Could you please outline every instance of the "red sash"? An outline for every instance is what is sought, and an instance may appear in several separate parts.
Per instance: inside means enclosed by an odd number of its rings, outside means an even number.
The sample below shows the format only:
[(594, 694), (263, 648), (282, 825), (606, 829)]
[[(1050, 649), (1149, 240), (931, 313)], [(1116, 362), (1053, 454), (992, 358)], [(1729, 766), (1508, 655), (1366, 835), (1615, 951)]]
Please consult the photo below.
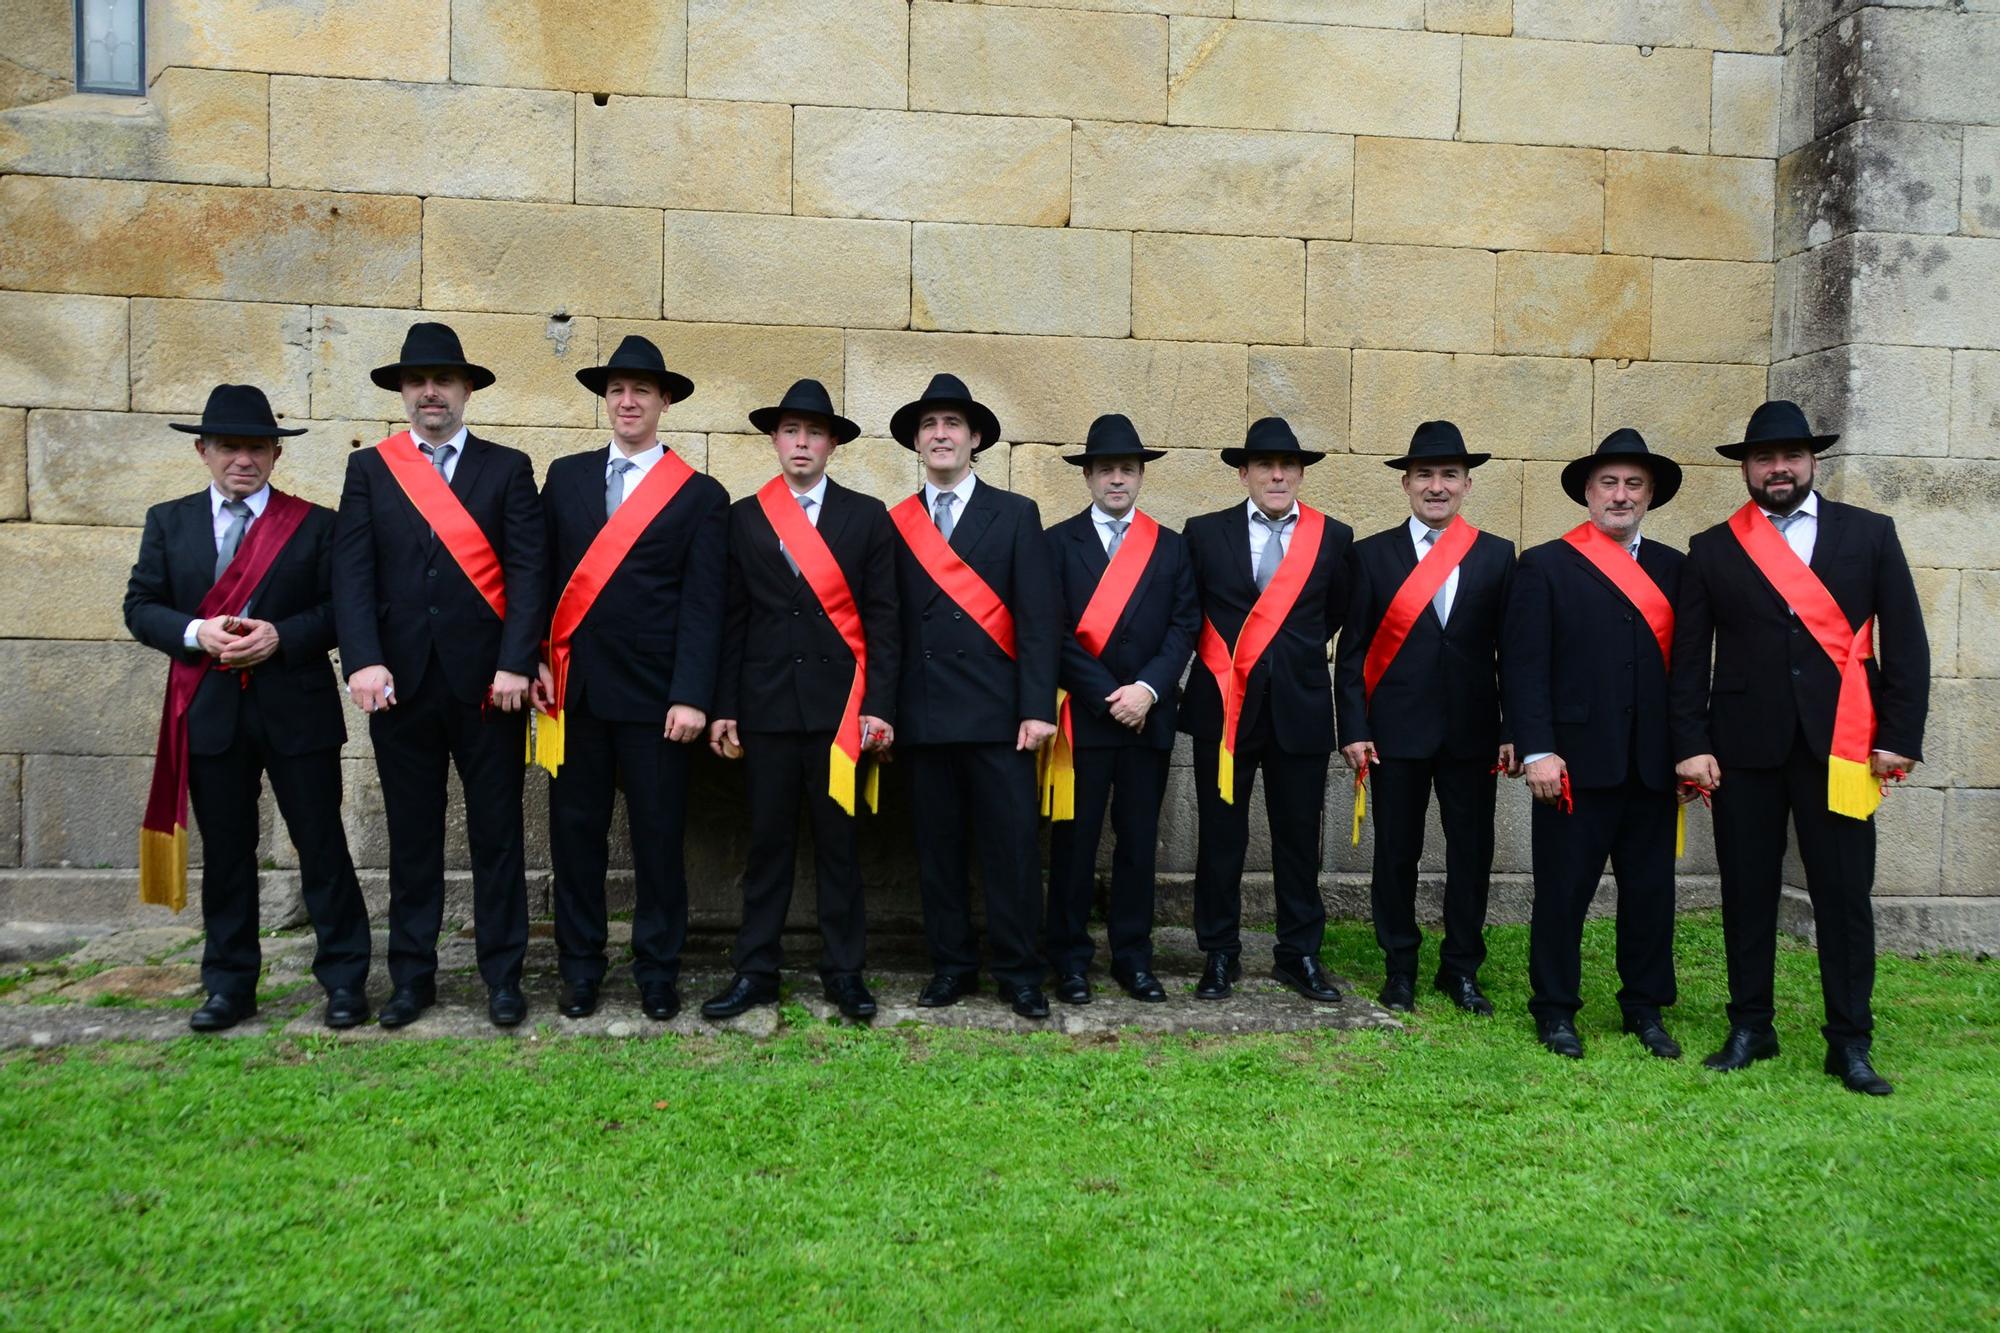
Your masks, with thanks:
[(1728, 520), (1729, 528), (1753, 564), (1789, 606), (1841, 674), (1829, 756), (1828, 809), (1834, 813), (1865, 820), (1879, 807), (1883, 793), (1870, 768), (1876, 720), (1864, 662), (1872, 656), (1874, 623), (1872, 616), (1854, 628), (1821, 580), (1799, 556), (1754, 502), (1748, 502)]
[[(854, 657), (855, 670), (829, 754), (829, 794), (850, 816), (856, 813), (857, 774), (864, 754), (860, 715), (865, 689), (868, 657), (865, 630), (847, 579), (823, 538), (796, 501), (783, 475), (772, 478), (756, 493), (759, 506), (831, 622)], [(876, 811), (879, 803), (879, 766), (870, 764), (862, 793), (870, 811)]]
[(1419, 617), (1477, 541), (1478, 530), (1457, 515), (1435, 541), (1432, 551), (1418, 562), (1392, 598), (1372, 639), (1363, 667), (1365, 697), (1371, 699), (1377, 685), (1400, 650)]
[(1644, 618), (1658, 645), (1664, 666), (1670, 667), (1675, 618), (1672, 605), (1658, 586), (1626, 548), (1588, 521), (1564, 534), (1562, 540), (1570, 544), (1610, 581)]
[(553, 612), (547, 648), (548, 663), (553, 682), (553, 712), (538, 712), (529, 743), (531, 761), (555, 776), (564, 760), (564, 718), (571, 640), (600, 593), (654, 518), (665, 508), (695, 473), (685, 461), (669, 449), (623, 500), (598, 532), (565, 585)]
[(960, 609), (973, 618), (1011, 659), (1016, 656), (1015, 633), (1012, 614), (991, 587), (953, 551), (926, 512), (920, 492), (891, 507), (889, 513), (902, 538), (928, 576)]
[(399, 432), (378, 443), (376, 449), (397, 483), (498, 618), (505, 620), (506, 596), (502, 566), (488, 539), (432, 462), (419, 451), (409, 431)]
[(1297, 528), (1273, 578), (1254, 603), (1239, 632), (1233, 651), (1210, 621), (1205, 617), (1197, 650), (1203, 666), (1211, 672), (1222, 695), (1225, 723), (1218, 756), (1218, 789), (1224, 801), (1233, 804), (1234, 747), (1249, 676), (1288, 618), (1315, 564), (1324, 529), (1324, 514), (1300, 503)]
[[(209, 671), (226, 669), (205, 653), (197, 659), (173, 658), (161, 716), (152, 779), (140, 833), (139, 864), (139, 897), (143, 903), (169, 906), (176, 914), (185, 907), (187, 875), (187, 818), (189, 790), (186, 713)], [(262, 515), (250, 524), (233, 559), (199, 604), (195, 617), (203, 619), (239, 613), (312, 508), (308, 502), (273, 489)], [(248, 669), (240, 677), (247, 684)]]
[[(1124, 614), (1157, 545), (1160, 526), (1150, 516), (1135, 510), (1128, 532), (1094, 590), (1074, 631), (1077, 640), (1092, 657), (1101, 657)], [(1058, 730), (1045, 749), (1042, 765), (1042, 813), (1057, 821), (1074, 819), (1074, 728), (1068, 691), (1058, 689)]]

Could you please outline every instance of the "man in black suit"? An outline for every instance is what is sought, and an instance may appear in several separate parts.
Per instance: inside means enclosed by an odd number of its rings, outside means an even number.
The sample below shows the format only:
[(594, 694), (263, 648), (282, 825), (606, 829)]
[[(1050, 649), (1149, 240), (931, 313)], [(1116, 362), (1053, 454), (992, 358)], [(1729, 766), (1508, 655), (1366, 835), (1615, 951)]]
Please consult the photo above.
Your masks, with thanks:
[[(1322, 807), (1335, 730), (1327, 650), (1346, 613), (1350, 527), (1297, 501), (1304, 469), (1325, 456), (1302, 448), (1285, 420), (1270, 416), (1249, 427), (1244, 447), (1220, 451), (1248, 492), (1247, 502), (1188, 520), (1185, 532), (1204, 618), (1197, 661), (1180, 711), (1179, 730), (1192, 736), (1199, 826), (1194, 909), (1198, 943), (1208, 957), (1195, 994), (1204, 999), (1224, 999), (1241, 973), (1241, 877), (1248, 844), (1248, 801), (1261, 768), (1272, 847), (1277, 930), (1274, 975), (1291, 989), (1316, 1002), (1338, 1002), (1341, 993), (1319, 960), (1326, 916), (1319, 888)], [(1251, 610), (1262, 603), (1267, 614), (1252, 619)], [(1260, 624), (1275, 630), (1265, 639)]]
[(549, 805), (562, 1014), (576, 1019), (595, 1013), (607, 964), (608, 917), (605, 890), (610, 825), (616, 789), (625, 793), (634, 871), (633, 953), (642, 1011), (658, 1022), (679, 1012), (678, 978), (688, 916), (684, 839), (691, 743), (704, 733), (715, 690), (725, 574), (727, 492), (666, 448), (657, 436), (661, 414), (693, 393), (693, 381), (667, 369), (657, 345), (635, 334), (624, 339), (605, 365), (578, 370), (577, 380), (602, 398), (613, 433), (609, 445), (566, 456), (551, 463), (541, 498), (550, 560), (548, 660), (539, 666), (532, 697), (538, 710), (537, 759), (550, 769)]
[(435, 1001), (436, 945), (444, 903), (443, 843), (448, 763), (463, 785), (472, 868), (477, 958), (494, 1024), (512, 1027), (526, 1016), (520, 981), (528, 927), (521, 804), (527, 695), (544, 618), (545, 538), (528, 456), (471, 436), (463, 421), (470, 394), (495, 382), (491, 372), (466, 360), (455, 331), (439, 323), (416, 323), (408, 331), (399, 360), (370, 373), (378, 387), (400, 394), (412, 428), (349, 458), (334, 539), (333, 588), (341, 658), (351, 698), (369, 717), (390, 842), (389, 969), (394, 989), (379, 1018), (384, 1028), (408, 1025)]
[[(864, 982), (865, 918), (857, 833), (858, 803), (870, 786), (861, 770), (861, 757), (892, 745), (899, 646), (895, 577), (895, 534), (881, 501), (836, 484), (825, 472), (834, 450), (860, 434), (858, 425), (835, 413), (824, 385), (812, 379), (797, 381), (778, 404), (751, 412), (750, 421), (772, 439), (781, 472), (761, 490), (733, 504), (729, 517), (729, 570), (716, 721), (710, 727), (711, 749), (746, 763), (751, 845), (743, 882), (744, 914), (734, 953), (735, 978), (703, 1007), (705, 1017), (726, 1018), (779, 999), (780, 938), (793, 892), (799, 816), (803, 806), (812, 823), (817, 875), (816, 915), (823, 945), (819, 966), (825, 996), (850, 1020), (872, 1019), (877, 1007)], [(795, 531), (795, 541), (785, 542), (776, 523)]]
[(1534, 888), (1530, 948), (1531, 1009), (1541, 1042), (1555, 1054), (1580, 1060), (1584, 1051), (1573, 1020), (1581, 1004), (1581, 939), (1586, 914), (1609, 857), (1617, 882), (1617, 957), (1624, 1028), (1658, 1058), (1678, 1058), (1681, 1052), (1663, 1024), (1663, 1010), (1676, 999), (1673, 955), (1676, 788), (1666, 722), (1667, 649), (1672, 637), (1672, 603), (1684, 559), (1682, 553), (1639, 535), (1642, 520), (1671, 501), (1682, 480), (1678, 463), (1648, 450), (1638, 432), (1623, 428), (1606, 437), (1593, 454), (1570, 462), (1561, 474), (1564, 491), (1588, 510), (1589, 520), (1563, 538), (1531, 548), (1518, 560), (1501, 643), (1505, 713), (1536, 805), (1531, 815)]
[[(346, 737), (338, 690), (327, 655), (334, 642), (331, 584), (332, 511), (275, 492), (268, 481), (284, 448), (277, 440), (305, 432), (277, 425), (265, 394), (254, 386), (218, 385), (211, 393), (201, 423), (171, 428), (198, 436), (194, 446), (212, 481), (202, 492), (150, 507), (124, 603), (125, 623), (136, 638), (179, 661), (205, 668), (186, 710), (185, 747), (189, 796), (203, 840), (202, 909), (205, 938), (201, 977), (208, 997), (189, 1019), (194, 1031), (225, 1030), (253, 1014), (260, 967), (258, 895), (259, 789), (266, 774), (299, 857), (301, 889), (318, 940), (313, 973), (327, 993), (326, 1023), (345, 1029), (365, 1021), (370, 944), (366, 911), (339, 818), (343, 787), (338, 752)], [(243, 605), (234, 612), (202, 617), (196, 612), (275, 500), (307, 510)]]
[[(1825, 1071), (1856, 1092), (1887, 1096), (1893, 1087), (1872, 1068), (1874, 811), (1881, 784), (1905, 776), (1919, 760), (1928, 704), (1929, 646), (1911, 573), (1890, 517), (1824, 498), (1814, 491), (1816, 456), (1839, 437), (1815, 434), (1797, 405), (1777, 400), (1754, 412), (1743, 440), (1717, 449), (1740, 463), (1750, 499), (1734, 518), (1694, 536), (1680, 590), (1672, 692), (1673, 741), (1682, 780), (1712, 792), (1731, 998), (1727, 1043), (1704, 1063), (1725, 1072), (1779, 1054), (1773, 1024), (1775, 934), (1789, 812), (1814, 913), (1824, 1005)], [(1865, 686), (1843, 698), (1842, 682), (1850, 672)], [(1880, 656), (1868, 660), (1871, 620)]]
[(966, 839), (976, 821), (992, 970), (1004, 999), (1024, 1018), (1046, 1018), (1049, 1009), (1041, 985), (1037, 751), (1054, 734), (1060, 610), (1036, 504), (974, 476), (973, 457), (1000, 438), (998, 419), (955, 376), (938, 373), (920, 396), (894, 413), (890, 433), (921, 459), (926, 477), (920, 491), (890, 513), (900, 535), (896, 557), (901, 633), (897, 735), (917, 800), (915, 835), (926, 935), (935, 973), (917, 1001), (925, 1007), (947, 1007), (976, 989), (979, 955), (972, 922)]
[[(1412, 517), (1352, 546), (1349, 572), (1351, 592), (1334, 673), (1340, 737), (1347, 766), (1374, 786), (1373, 917), (1386, 966), (1381, 1004), (1406, 1012), (1414, 1009), (1414, 983), (1422, 937), (1415, 914), (1416, 883), (1431, 792), (1436, 789), (1446, 844), (1445, 929), (1434, 986), (1465, 1011), (1489, 1016), (1494, 1008), (1478, 987), (1494, 840), (1496, 772), (1519, 773), (1502, 725), (1497, 672), (1500, 628), (1514, 569), (1513, 543), (1485, 532), (1468, 537), (1458, 512), (1487, 453), (1471, 453), (1453, 422), (1420, 423), (1405, 457), (1386, 461), (1400, 470)], [(1449, 575), (1424, 565), (1441, 558)]]
[[(1046, 943), (1059, 1001), (1076, 1004), (1091, 999), (1087, 971), (1095, 949), (1088, 928), (1099, 842), (1108, 805), (1116, 835), (1107, 922), (1113, 978), (1135, 1000), (1164, 1002), (1167, 992), (1151, 971), (1158, 824), (1173, 743), (1177, 688), (1199, 632), (1200, 610), (1184, 540), (1137, 509), (1146, 463), (1165, 454), (1145, 447), (1128, 417), (1110, 413), (1092, 422), (1083, 453), (1064, 456), (1081, 470), (1093, 504), (1047, 529), (1050, 562), (1060, 582), (1064, 614), (1058, 682), (1067, 693), (1062, 716), (1073, 765), (1073, 818), (1056, 818), (1051, 833)], [(1118, 579), (1107, 578), (1115, 558), (1130, 548)]]

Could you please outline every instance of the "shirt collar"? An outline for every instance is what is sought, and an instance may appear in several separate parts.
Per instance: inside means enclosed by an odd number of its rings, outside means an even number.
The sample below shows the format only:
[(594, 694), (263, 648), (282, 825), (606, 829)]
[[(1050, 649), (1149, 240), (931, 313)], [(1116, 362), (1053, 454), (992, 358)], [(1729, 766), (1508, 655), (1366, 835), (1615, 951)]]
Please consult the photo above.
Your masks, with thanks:
[[(957, 515), (961, 515), (973, 496), (977, 483), (976, 475), (969, 470), (964, 478), (950, 489), (957, 497), (958, 504)], [(924, 489), (927, 508), (934, 509), (938, 495), (943, 492), (926, 478)]]
[[(1814, 490), (1809, 492), (1806, 498), (1793, 512), (1810, 516), (1816, 523), (1819, 504), (1819, 493)], [(1773, 510), (1759, 506), (1766, 516), (1772, 518), (1779, 517)]]
[[(637, 454), (630, 456), (629, 460), (638, 472), (642, 475), (663, 458), (665, 450), (664, 443), (656, 441), (654, 446)], [(624, 456), (614, 442), (607, 445), (606, 469), (608, 474), (612, 461)]]
[[(1253, 516), (1262, 512), (1253, 499), (1246, 499), (1245, 504), (1247, 514)], [(1296, 498), (1288, 513), (1280, 518), (1279, 522), (1284, 518), (1291, 518), (1296, 519), (1300, 513), (1300, 505)]]
[(456, 456), (463, 456), (470, 429), (463, 424), (452, 437), (440, 445), (431, 446), (412, 431), (411, 438), (421, 452), (450, 446), (456, 451)]
[(1427, 535), (1435, 531), (1440, 538), (1443, 534), (1443, 530), (1434, 530), (1412, 514), (1405, 525), (1413, 542), (1421, 547), (1425, 541)]
[(787, 488), (794, 497), (795, 502), (801, 498), (810, 499), (815, 508), (823, 508), (829, 479), (827, 473), (823, 472), (814, 486), (803, 492), (798, 492), (787, 483)]
[(1138, 509), (1135, 504), (1122, 519), (1112, 515), (1103, 510), (1100, 506), (1093, 502), (1088, 511), (1093, 524), (1097, 526), (1103, 526), (1119, 522), (1129, 522), (1137, 516)]
[[(271, 488), (268, 482), (256, 492), (245, 498), (253, 518), (261, 517), (271, 495)], [(210, 510), (212, 519), (219, 516), (222, 511), (222, 506), (228, 498), (211, 482), (209, 489)]]

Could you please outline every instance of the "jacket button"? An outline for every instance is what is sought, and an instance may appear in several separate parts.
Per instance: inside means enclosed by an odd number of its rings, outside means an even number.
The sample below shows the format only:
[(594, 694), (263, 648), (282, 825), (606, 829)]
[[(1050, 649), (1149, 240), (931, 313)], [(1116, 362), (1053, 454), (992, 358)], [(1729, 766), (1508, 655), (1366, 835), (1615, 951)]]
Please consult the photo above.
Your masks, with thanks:
[(795, 655), (795, 663), (802, 664), (805, 659), (803, 655)]
[(956, 657), (963, 659), (966, 655), (965, 650), (960, 649), (955, 652)]
[(829, 656), (825, 654), (820, 654), (819, 661), (823, 664), (828, 663), (830, 660)]
[(962, 611), (955, 611), (953, 613), (953, 619), (956, 621), (962, 621), (964, 617)]
[(1633, 619), (1632, 614), (1626, 614), (1623, 618), (1625, 623), (1631, 624)]
[(437, 568), (433, 567), (427, 570), (427, 577), (432, 578), (436, 578), (438, 575)]
[(922, 613), (922, 620), (927, 622), (931, 620), (932, 616), (932, 612), (926, 611)]
[(798, 608), (792, 608), (791, 614), (796, 617), (801, 615), (801, 610)]
[(1623, 710), (1626, 715), (1632, 714), (1633, 710), (1632, 706), (1626, 705)]
[(930, 650), (925, 650), (924, 655), (925, 660), (931, 660), (935, 654)]
[(1793, 667), (1791, 670), (1791, 674), (1795, 677), (1802, 676), (1802, 670), (1797, 667)]
[(825, 612), (823, 608), (816, 610), (816, 615), (820, 618), (825, 618)]
[[(431, 606), (427, 609), (430, 615), (435, 616), (439, 614), (439, 608), (435, 606)], [(1794, 674), (1797, 674), (1796, 669)]]

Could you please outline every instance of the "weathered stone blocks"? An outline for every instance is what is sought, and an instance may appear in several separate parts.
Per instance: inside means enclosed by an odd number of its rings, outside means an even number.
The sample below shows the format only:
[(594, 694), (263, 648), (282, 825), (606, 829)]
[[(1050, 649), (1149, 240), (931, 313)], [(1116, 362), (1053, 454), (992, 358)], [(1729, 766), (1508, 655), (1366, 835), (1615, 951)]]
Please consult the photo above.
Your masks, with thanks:
[(2000, 322), (1993, 319), (1988, 305), (1969, 293), (1991, 292), (2000, 282), (2000, 238), (1855, 234), (1779, 262), (1776, 345), (1793, 356), (1849, 342), (1894, 343), (1987, 350), (2000, 349)]
[(1688, 46), (1716, 50), (1770, 53), (1777, 51), (1780, 35), (1780, 0), (1515, 0), (1513, 18), (1516, 35), (1574, 41), (1587, 41), (1662, 46)]
[(1132, 331), (1135, 337), (1202, 341), (1283, 343), (1303, 341), (1307, 247), (1299, 240), (1262, 237), (1233, 237), (1142, 232), (1132, 238)]
[(1605, 249), (1619, 253), (1674, 257), (1764, 261), (1771, 259), (1775, 164), (1768, 160), (1611, 151), (1606, 161)]
[(1275, 414), (1312, 430), (1324, 449), (1347, 450), (1350, 408), (1351, 351), (1342, 347), (1253, 346), (1248, 349), (1247, 418), (1252, 421)]
[[(686, 90), (687, 0), (652, 0), (642, 5), (608, 7), (591, 0), (450, 0), (451, 78), (460, 83), (507, 85), (594, 92), (681, 96)], [(413, 77), (372, 71), (358, 77)], [(347, 71), (310, 69), (302, 72), (340, 74)]]
[[(69, 639), (126, 640), (122, 617), (122, 602), (139, 535), (134, 529), (14, 523), (0, 525), (0, 568), (11, 570), (60, 569), (63, 577), (38, 579), (14, 577), (0, 582), (0, 639), (65, 638)], [(169, 493), (184, 494), (193, 487)]]
[(1098, 122), (1085, 122), (1075, 127), (1072, 225), (1158, 231), (1344, 238), (1352, 226), (1353, 139), (1346, 135)]
[(1967, 127), (1963, 131), (1961, 179), (1960, 231), (1967, 235), (2000, 236), (2000, 129)]
[(688, 96), (822, 105), (903, 108), (908, 102), (910, 4), (907, 0), (691, 0), (687, 8)]
[(1647, 53), (1634, 46), (1471, 37), (1465, 40), (1460, 134), (1469, 139), (1511, 143), (1568, 145), (1689, 152), (1705, 152), (1710, 139), (1711, 57), (1707, 52), (1662, 47)]
[(793, 116), (794, 212), (810, 215), (1062, 226), (1068, 219), (1071, 163), (1069, 122), (1065, 120), (799, 107)]
[(1963, 13), (1950, 8), (1870, 8), (1837, 22), (1822, 34), (1816, 46), (1817, 68), (1814, 86), (1814, 121), (1821, 134), (1857, 119), (1882, 118), (1960, 125), (2000, 125), (2000, 95), (1991, 72), (2000, 66), (2000, 13)]
[(67, 176), (174, 181), (234, 185), (261, 185), (267, 182), (267, 76), (253, 73), (176, 68), (163, 71), (143, 98), (86, 94), (0, 113), (0, 171)]
[(1943, 455), (1950, 452), (1952, 355), (1949, 349), (1853, 344), (1828, 349), (1772, 366), (1769, 379), (1771, 396), (1799, 402), (1818, 432), (1840, 434), (1839, 448), (1846, 454)]
[[(166, 655), (139, 643), (76, 642), (46, 638), (0, 641), (1, 696), (7, 705), (0, 709), (0, 753), (56, 753), (78, 755), (152, 755), (158, 737), (158, 705), (170, 666)], [(130, 554), (136, 558), (139, 535), (129, 533)], [(108, 700), (120, 700), (120, 707), (107, 707)]]
[(910, 323), (910, 224), (904, 222), (734, 214), (671, 212), (666, 215), (664, 313), (678, 320), (819, 325), (872, 328), (904, 328)]
[(1309, 341), (1326, 345), (1444, 351), (1491, 352), (1494, 348), (1495, 256), (1483, 249), (1315, 241), (1308, 246), (1306, 331)]
[(458, 333), (469, 359), (494, 371), (496, 383), (472, 395), (466, 416), (475, 431), (491, 423), (526, 423), (585, 427), (595, 425), (597, 398), (574, 378), (578, 370), (599, 363), (598, 321), (588, 316), (560, 319), (537, 315), (503, 315), (450, 311), (321, 306), (312, 311), (309, 344), (314, 412), (323, 419), (385, 417), (401, 426), (403, 409), (399, 395), (376, 386), (368, 376), (373, 368), (395, 361), (404, 336), (412, 322), (444, 321)]
[(1379, 455), (1402, 454), (1417, 423), (1444, 417), (1458, 423), (1473, 449), (1508, 456), (1567, 459), (1588, 451), (1596, 442), (1591, 433), (1591, 363), (1573, 359), (1438, 354), (1421, 352), (1356, 350), (1353, 355), (1351, 449)]
[[(659, 345), (667, 365), (696, 382), (695, 394), (670, 408), (662, 424), (672, 430), (738, 433), (751, 431), (746, 415), (754, 409), (776, 403), (794, 380), (806, 377), (820, 379), (838, 409), (844, 398), (843, 335), (838, 328), (766, 327), (735, 323), (718, 324), (604, 321), (599, 338), (607, 352), (630, 333), (645, 336)], [(857, 417), (865, 430), (886, 432), (886, 416), (878, 422)]]
[(1060, 115), (1086, 119), (1164, 121), (1167, 117), (1167, 87), (1168, 19), (1149, 15), (940, 3), (918, 0), (910, 8), (910, 109), (1006, 115)]
[(280, 418), (310, 416), (310, 310), (307, 306), (264, 303), (133, 299), (130, 312), (132, 410), (142, 412), (199, 414), (211, 389), (219, 382), (251, 383), (263, 390)]
[(123, 409), (129, 402), (128, 302), (117, 297), (51, 295), (31, 292), (0, 291), (0, 404)]
[(1134, 241), (1127, 233), (1070, 228), (921, 223), (915, 224), (911, 245), (912, 287), (910, 322), (913, 328), (1012, 333), (1120, 337), (1132, 332), (1134, 303)]
[(1365, 138), (1356, 141), (1353, 239), (1360, 241), (1597, 253), (1605, 246), (1604, 153), (1583, 149)]
[(423, 251), (423, 305), (428, 308), (649, 317), (659, 315), (661, 286), (660, 214), (654, 210), (434, 198), (424, 204)]
[(1493, 36), (1509, 36), (1513, 30), (1513, 0), (1427, 0), (1424, 26), (1433, 31), (1450, 31)]
[(1172, 26), (1167, 118), (1174, 123), (1449, 139), (1457, 129), (1460, 39), (1448, 34), (1175, 17)]
[(1653, 261), (1640, 257), (1509, 252), (1499, 256), (1497, 266), (1495, 350), (1504, 354), (1637, 358), (1649, 355)]
[(177, 66), (198, 68), (310, 74), (345, 78), (441, 81), (451, 77), (452, 0), (342, 0), (340, 4), (272, 3), (268, 0), (201, 0), (197, 2), (149, 6), (147, 37), (149, 75)]
[(0, 408), (0, 520), (22, 519), (27, 516), (26, 410), (18, 408)]
[[(1977, 460), (1906, 459), (1859, 456), (1836, 456), (1821, 460), (1824, 489), (1835, 498), (1894, 515), (1901, 540), (1911, 565), (1972, 570), (2000, 568), (2000, 546), (1991, 540), (1991, 513), (2000, 500), (2000, 462)], [(1953, 716), (1934, 703), (1937, 716)], [(2000, 785), (1998, 778), (1971, 785)], [(1994, 745), (1995, 762), (2000, 762), (2000, 743)], [(1962, 715), (1954, 726), (1968, 725)]]
[(1712, 447), (1743, 438), (1742, 430), (1753, 410), (1765, 400), (1766, 371), (1762, 366), (1605, 360), (1595, 363), (1594, 440), (1626, 425), (1642, 432), (1651, 448), (1689, 465), (1717, 459)]
[(1783, 56), (1718, 52), (1713, 58), (1709, 151), (1721, 155), (1770, 158), (1779, 155)]
[(1664, 360), (1763, 363), (1770, 361), (1774, 277), (1770, 265), (1718, 261), (1661, 259), (1653, 262), (1651, 355)]
[(1951, 234), (1959, 223), (1959, 198), (1945, 183), (1958, 179), (1961, 132), (1955, 127), (1873, 120), (1857, 122), (1781, 158), (1776, 173), (1776, 253), (1788, 256), (1857, 231)]
[(601, 106), (588, 94), (574, 97), (576, 136), (575, 191), (577, 202), (732, 212), (790, 212), (792, 191), (792, 108), (781, 104), (612, 96)]
[(1958, 351), (1953, 358), (1951, 429), (1951, 454), (1961, 457), (2000, 458), (2000, 353), (1977, 351)]

